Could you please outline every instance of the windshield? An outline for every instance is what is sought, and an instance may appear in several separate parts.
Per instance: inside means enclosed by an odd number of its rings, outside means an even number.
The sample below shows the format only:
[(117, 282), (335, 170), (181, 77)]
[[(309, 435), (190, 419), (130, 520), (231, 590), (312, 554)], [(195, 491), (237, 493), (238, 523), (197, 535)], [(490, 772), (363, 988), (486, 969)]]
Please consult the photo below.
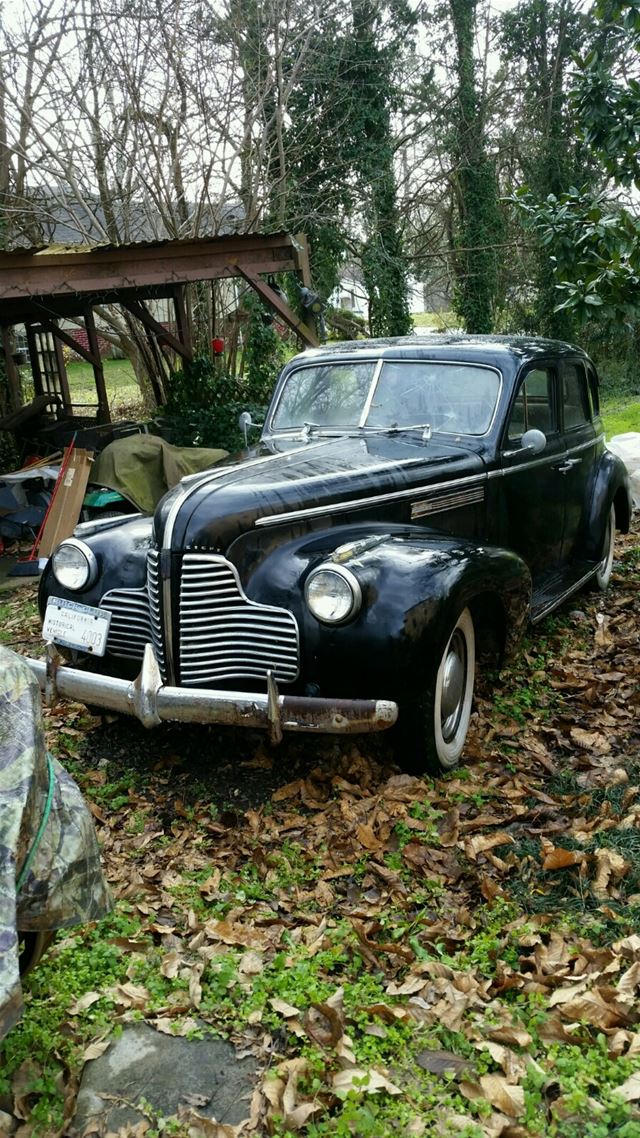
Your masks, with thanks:
[(381, 366), (375, 361), (326, 363), (294, 370), (288, 376), (272, 418), (272, 429), (279, 431), (308, 428), (322, 430), (374, 429), (387, 430), (415, 427), (429, 428), (433, 432), (480, 435), (487, 431), (492, 420), (500, 388), (500, 375), (493, 369), (477, 365), (430, 361), (386, 361)]

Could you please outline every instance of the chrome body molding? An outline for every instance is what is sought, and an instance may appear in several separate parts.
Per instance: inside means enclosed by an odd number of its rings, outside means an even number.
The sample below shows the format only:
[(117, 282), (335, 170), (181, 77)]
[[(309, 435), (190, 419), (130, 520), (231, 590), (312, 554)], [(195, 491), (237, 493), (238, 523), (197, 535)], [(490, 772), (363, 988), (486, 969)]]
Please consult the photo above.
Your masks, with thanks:
[(412, 503), (411, 510), (411, 520), (463, 507), (472, 504), (482, 502), (485, 496), (485, 490), (483, 484), (456, 491), (441, 493), (424, 500)]
[(79, 701), (134, 716), (146, 727), (153, 727), (166, 720), (193, 723), (235, 725), (266, 729), (275, 739), (284, 731), (339, 734), (385, 731), (397, 721), (398, 705), (391, 700), (363, 699), (352, 700), (280, 695), (272, 676), (267, 693), (250, 693), (196, 688), (184, 689), (163, 684), (152, 646), (149, 642), (145, 648), (141, 671), (135, 681), (129, 681), (84, 671), (65, 665), (51, 644), (47, 645), (46, 660), (25, 659), (50, 704), (60, 697)]
[[(391, 501), (404, 499), (426, 494), (431, 491), (435, 494), (459, 486), (484, 482), (487, 478), (487, 473), (480, 473), (443, 483), (389, 492), (379, 495), (333, 503), (331, 507), (332, 513), (372, 506)], [(316, 516), (327, 515), (327, 505), (313, 507), (264, 516), (256, 519), (255, 526), (260, 527), (279, 524), (283, 521), (296, 521)]]

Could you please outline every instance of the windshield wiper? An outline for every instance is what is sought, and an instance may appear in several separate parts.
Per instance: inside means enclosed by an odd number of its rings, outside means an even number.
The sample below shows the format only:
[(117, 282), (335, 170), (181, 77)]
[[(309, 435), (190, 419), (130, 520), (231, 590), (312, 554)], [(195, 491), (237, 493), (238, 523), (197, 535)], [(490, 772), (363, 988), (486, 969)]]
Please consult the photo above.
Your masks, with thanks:
[(357, 429), (360, 431), (367, 431), (371, 432), (393, 434), (408, 431), (423, 430), (423, 439), (426, 441), (431, 438), (432, 428), (430, 423), (425, 423), (401, 425), (395, 423), (382, 427), (376, 427), (365, 424)]

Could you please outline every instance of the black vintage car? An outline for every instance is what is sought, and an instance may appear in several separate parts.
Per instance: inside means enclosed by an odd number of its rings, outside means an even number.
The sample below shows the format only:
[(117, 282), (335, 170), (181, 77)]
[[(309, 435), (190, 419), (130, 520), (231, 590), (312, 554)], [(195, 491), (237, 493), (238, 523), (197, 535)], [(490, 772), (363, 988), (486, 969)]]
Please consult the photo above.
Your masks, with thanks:
[(471, 711), (477, 658), (505, 652), (528, 620), (538, 621), (583, 585), (606, 588), (611, 572), (615, 528), (628, 530), (631, 504), (625, 469), (604, 447), (595, 367), (579, 348), (543, 339), (472, 337), (454, 335), (340, 343), (305, 352), (288, 362), (279, 379), (257, 448), (184, 481), (161, 500), (153, 518), (140, 516), (79, 526), (73, 538), (61, 543), (44, 572), (40, 594), (45, 638), (65, 647), (66, 665), (50, 649), (48, 666), (32, 662), (44, 687), (98, 706), (135, 714), (149, 727), (165, 719), (266, 726), (276, 741), (285, 730), (346, 733), (396, 728), (399, 761), (415, 770), (450, 769), (462, 754)]

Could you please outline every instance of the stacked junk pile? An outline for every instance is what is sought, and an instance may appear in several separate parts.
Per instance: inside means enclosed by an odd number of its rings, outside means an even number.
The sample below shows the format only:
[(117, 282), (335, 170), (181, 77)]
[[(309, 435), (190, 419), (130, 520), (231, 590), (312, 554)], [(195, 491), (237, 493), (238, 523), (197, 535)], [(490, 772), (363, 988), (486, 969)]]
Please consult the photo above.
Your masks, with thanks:
[(37, 576), (56, 546), (73, 532), (78, 522), (124, 514), (142, 513), (151, 514), (160, 498), (184, 476), (199, 472), (226, 457), (227, 451), (201, 448), (177, 448), (156, 435), (141, 432), (110, 441), (99, 453), (77, 446), (74, 438), (58, 456), (31, 459), (19, 470), (0, 476), (0, 551), (19, 555), (9, 576)]

